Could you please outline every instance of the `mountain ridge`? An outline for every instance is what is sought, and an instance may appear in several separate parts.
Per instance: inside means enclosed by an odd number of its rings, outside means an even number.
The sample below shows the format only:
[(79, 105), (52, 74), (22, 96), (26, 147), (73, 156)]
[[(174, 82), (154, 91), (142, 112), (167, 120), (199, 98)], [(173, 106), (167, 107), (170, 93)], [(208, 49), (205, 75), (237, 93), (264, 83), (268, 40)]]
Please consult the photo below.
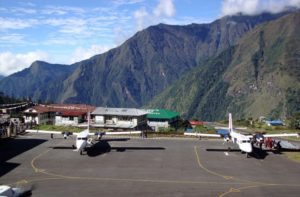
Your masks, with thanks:
[[(299, 25), (300, 17), (300, 13), (296, 13), (285, 16), (274, 21), (257, 26), (254, 30), (249, 32), (240, 40), (238, 44), (227, 50), (222, 54), (205, 62), (205, 66), (199, 66), (190, 71), (174, 85), (170, 87), (154, 99), (148, 106), (151, 107), (155, 106), (168, 108), (182, 112), (185, 117), (195, 117), (207, 120), (211, 120), (222, 119), (226, 113), (230, 112), (234, 113), (237, 118), (245, 118), (250, 117), (257, 118), (262, 115), (267, 115), (275, 117), (286, 117), (300, 111), (299, 107), (300, 103), (299, 97), (300, 95), (300, 75), (299, 71), (300, 59), (299, 35), (300, 31)], [(228, 66), (219, 72), (212, 69), (216, 68), (221, 68), (224, 61)], [(210, 80), (215, 80), (212, 86), (204, 83)]]
[[(54, 74), (49, 75), (50, 71), (46, 69), (46, 74), (41, 69), (40, 73), (35, 71), (34, 65), (20, 72), (28, 78), (14, 74), (5, 78), (0, 81), (0, 90), (10, 95), (17, 91), (16, 97), (30, 97), (33, 101), (41, 100), (45, 102), (68, 103), (83, 103), (92, 104), (100, 106), (121, 107), (140, 107), (145, 105), (164, 90), (168, 88), (184, 75), (200, 65), (209, 73), (209, 69), (205, 67), (205, 62), (213, 62), (212, 58), (219, 56), (227, 59), (233, 50), (237, 50), (233, 46), (250, 31), (251, 31), (258, 25), (274, 20), (289, 14), (287, 13), (282, 13), (278, 14), (264, 14), (256, 16), (228, 16), (207, 24), (192, 24), (183, 26), (159, 24), (138, 32), (126, 41), (120, 46), (109, 51), (71, 65), (69, 70), (58, 71)], [(252, 58), (259, 70), (262, 51), (258, 50)], [(210, 87), (222, 90), (225, 84), (214, 85)], [(195, 104), (186, 107), (191, 111), (195, 109)], [(32, 72), (32, 75), (25, 74)], [(227, 50), (231, 50), (229, 55)], [(45, 75), (44, 78), (39, 75)]]

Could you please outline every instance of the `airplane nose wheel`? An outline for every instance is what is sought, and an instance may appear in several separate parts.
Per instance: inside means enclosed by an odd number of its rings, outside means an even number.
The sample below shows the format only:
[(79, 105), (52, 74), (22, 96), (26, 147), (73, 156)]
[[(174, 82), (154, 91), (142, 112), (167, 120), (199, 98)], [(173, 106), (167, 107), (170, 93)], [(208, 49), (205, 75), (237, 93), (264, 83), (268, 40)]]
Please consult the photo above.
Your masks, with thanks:
[(83, 155), (83, 151), (81, 149), (80, 151), (80, 155)]

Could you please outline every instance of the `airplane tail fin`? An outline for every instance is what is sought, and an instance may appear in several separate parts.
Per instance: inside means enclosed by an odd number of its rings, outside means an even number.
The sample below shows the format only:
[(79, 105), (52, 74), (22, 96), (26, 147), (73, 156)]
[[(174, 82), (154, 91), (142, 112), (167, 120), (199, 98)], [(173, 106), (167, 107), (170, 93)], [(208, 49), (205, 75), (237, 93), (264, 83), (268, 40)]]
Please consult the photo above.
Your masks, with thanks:
[(229, 132), (233, 131), (233, 126), (232, 119), (232, 115), (233, 114), (229, 113), (229, 119), (228, 126)]

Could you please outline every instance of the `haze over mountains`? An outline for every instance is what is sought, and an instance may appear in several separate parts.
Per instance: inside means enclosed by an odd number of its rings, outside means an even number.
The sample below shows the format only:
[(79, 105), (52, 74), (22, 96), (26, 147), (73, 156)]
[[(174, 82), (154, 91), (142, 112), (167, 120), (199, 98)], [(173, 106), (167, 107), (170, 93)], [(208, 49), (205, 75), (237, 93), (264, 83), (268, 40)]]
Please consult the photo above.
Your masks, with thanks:
[(4, 78), (0, 82), (0, 90), (7, 94), (18, 98), (27, 97), (45, 102), (84, 103), (100, 106), (119, 107), (139, 107), (143, 106), (167, 108), (178, 111), (186, 117), (193, 117), (208, 120), (222, 119), (228, 110), (240, 117), (257, 117), (261, 115), (285, 116), (300, 110), (300, 83), (300, 37), (300, 15), (298, 10), (290, 13), (272, 14), (263, 14), (255, 16), (227, 16), (208, 24), (194, 24), (183, 26), (179, 26), (160, 24), (146, 29), (137, 33), (120, 46), (107, 52), (69, 66), (36, 61), (28, 68)]

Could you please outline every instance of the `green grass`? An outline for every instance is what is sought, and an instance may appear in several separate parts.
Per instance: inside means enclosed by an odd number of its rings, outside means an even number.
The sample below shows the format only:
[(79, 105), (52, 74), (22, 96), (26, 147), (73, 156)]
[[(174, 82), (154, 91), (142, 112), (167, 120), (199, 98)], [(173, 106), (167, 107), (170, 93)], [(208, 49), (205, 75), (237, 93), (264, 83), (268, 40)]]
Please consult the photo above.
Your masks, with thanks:
[(298, 152), (285, 152), (284, 155), (286, 155), (288, 159), (289, 159), (298, 163), (300, 163), (300, 153)]
[(32, 129), (40, 130), (53, 131), (63, 131), (76, 132), (80, 132), (84, 130), (85, 128), (74, 127), (70, 126), (63, 126), (47, 125), (38, 125)]

